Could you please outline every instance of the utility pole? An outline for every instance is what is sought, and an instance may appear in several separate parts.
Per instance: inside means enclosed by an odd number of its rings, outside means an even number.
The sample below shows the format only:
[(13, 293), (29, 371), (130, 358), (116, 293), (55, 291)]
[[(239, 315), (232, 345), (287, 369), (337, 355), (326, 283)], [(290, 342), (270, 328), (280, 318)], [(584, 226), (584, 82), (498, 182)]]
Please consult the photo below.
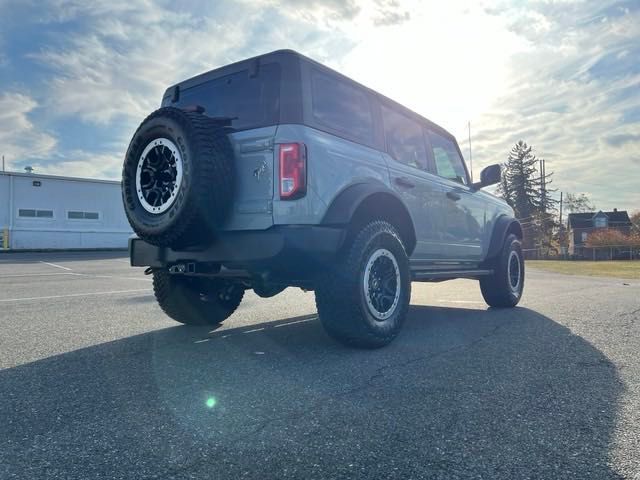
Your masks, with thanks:
[(540, 180), (541, 194), (542, 206), (544, 210), (546, 203), (546, 181), (545, 166), (545, 162), (544, 158), (539, 160), (540, 170)]
[(472, 156), (471, 140), (470, 121), (468, 121), (468, 132), (469, 152), (469, 160), (470, 168), (471, 180), (473, 183), (473, 175)]
[(5, 172), (5, 158), (3, 154), (2, 157), (2, 171)]
[(559, 221), (561, 228), (562, 226), (562, 222), (563, 204), (563, 192), (560, 192), (560, 196), (559, 215)]

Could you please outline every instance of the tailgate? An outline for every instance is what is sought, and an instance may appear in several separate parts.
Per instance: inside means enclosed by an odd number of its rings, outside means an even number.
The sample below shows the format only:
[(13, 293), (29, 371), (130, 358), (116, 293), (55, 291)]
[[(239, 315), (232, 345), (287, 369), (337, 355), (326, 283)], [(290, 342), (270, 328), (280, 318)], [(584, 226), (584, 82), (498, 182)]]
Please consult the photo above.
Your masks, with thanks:
[(236, 172), (233, 208), (223, 228), (225, 230), (261, 230), (273, 226), (274, 159), (274, 139), (277, 126), (272, 126), (238, 132), (229, 135), (234, 151)]

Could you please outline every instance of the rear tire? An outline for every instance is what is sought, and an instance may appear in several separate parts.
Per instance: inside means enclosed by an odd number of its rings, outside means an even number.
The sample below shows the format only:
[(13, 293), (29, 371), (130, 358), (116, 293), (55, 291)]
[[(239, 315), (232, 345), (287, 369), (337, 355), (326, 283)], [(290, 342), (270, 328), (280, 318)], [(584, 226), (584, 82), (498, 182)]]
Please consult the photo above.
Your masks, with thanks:
[(181, 323), (189, 325), (207, 325), (211, 326), (219, 324), (229, 317), (238, 307), (244, 295), (244, 288), (238, 285), (224, 280), (176, 275), (172, 275), (165, 271), (154, 271), (153, 276), (153, 286), (155, 296), (162, 310), (171, 318)]
[(480, 278), (480, 287), (484, 299), (489, 306), (501, 308), (508, 308), (516, 306), (519, 302), (523, 292), (525, 275), (524, 260), (520, 240), (512, 234), (507, 236), (502, 251), (496, 261), (494, 267), (494, 275)]
[(397, 336), (406, 318), (410, 301), (411, 281), (408, 257), (398, 232), (392, 225), (384, 221), (374, 221), (366, 226), (358, 233), (342, 259), (319, 280), (316, 287), (316, 304), (320, 319), (328, 335), (346, 345), (364, 348), (378, 348), (388, 344)]

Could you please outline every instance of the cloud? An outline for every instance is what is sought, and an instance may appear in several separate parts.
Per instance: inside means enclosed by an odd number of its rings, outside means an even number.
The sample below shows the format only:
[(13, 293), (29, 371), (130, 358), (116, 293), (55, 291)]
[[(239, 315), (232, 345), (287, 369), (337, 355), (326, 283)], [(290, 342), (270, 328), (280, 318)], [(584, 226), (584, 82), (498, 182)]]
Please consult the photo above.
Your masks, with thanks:
[(604, 141), (610, 146), (615, 147), (621, 147), (626, 145), (632, 143), (640, 142), (640, 134), (618, 134), (604, 137)]
[(409, 10), (403, 8), (398, 0), (376, 0), (378, 14), (372, 19), (375, 26), (388, 26), (401, 24), (410, 20), (411, 16)]
[[(439, 123), (465, 140), (467, 120), (471, 120), (475, 177), (482, 166), (504, 160), (514, 142), (522, 138), (535, 147), (538, 155), (547, 159), (547, 169), (555, 171), (555, 185), (563, 191), (589, 191), (603, 209), (640, 201), (636, 176), (619, 174), (638, 167), (636, 136), (640, 128), (640, 66), (635, 60), (640, 54), (639, 40), (640, 6), (637, 1), (503, 1), (487, 8), (482, 2), (424, 2), (417, 0), (239, 0), (232, 3), (203, 0), (117, 0), (86, 2), (79, 0), (50, 0), (46, 3), (24, 0), (18, 7), (2, 8), (5, 26), (19, 19), (35, 31), (20, 43), (22, 59), (9, 49), (10, 70), (30, 60), (38, 73), (16, 70), (17, 76), (10, 80), (25, 97), (19, 119), (6, 121), (24, 128), (0, 130), (1, 137), (16, 154), (37, 156), (38, 168), (117, 178), (127, 141), (140, 121), (158, 106), (164, 89), (173, 83), (231, 62), (281, 48), (292, 48), (337, 69)], [(84, 134), (97, 136), (93, 151), (90, 142), (68, 142), (72, 124)], [(0, 52), (12, 45), (12, 38), (4, 38)], [(100, 165), (85, 159), (100, 158)], [(36, 125), (47, 125), (47, 132)]]
[[(565, 191), (588, 191), (596, 203), (604, 208), (623, 207), (640, 203), (640, 192), (637, 187), (638, 176), (620, 172), (633, 172), (634, 145), (640, 138), (637, 134), (640, 124), (634, 113), (640, 106), (640, 72), (632, 56), (620, 52), (635, 51), (638, 38), (637, 24), (640, 20), (640, 10), (619, 11), (611, 5), (604, 14), (596, 2), (587, 3), (531, 3), (525, 12), (519, 7), (494, 13), (509, 20), (508, 29), (529, 42), (524, 50), (513, 55), (510, 60), (508, 86), (486, 111), (474, 119), (473, 152), (476, 173), (481, 166), (504, 160), (512, 144), (521, 138), (536, 147), (538, 156), (547, 158), (547, 171), (555, 171), (555, 187)], [(466, 132), (460, 129), (456, 133), (462, 137)]]
[[(343, 49), (349, 45), (340, 32), (316, 24), (318, 15), (324, 16), (326, 22), (346, 20), (357, 14), (358, 9), (354, 2), (325, 1), (312, 3), (310, 8), (303, 2), (292, 0), (262, 1), (260, 10), (250, 3), (238, 2), (234, 9), (205, 6), (207, 13), (183, 11), (178, 13), (160, 3), (146, 2), (137, 3), (123, 2), (98, 3), (95, 9), (81, 2), (58, 1), (57, 15), (50, 15), (47, 21), (73, 20), (84, 25), (83, 29), (68, 35), (58, 43), (44, 48), (29, 56), (54, 72), (49, 81), (48, 107), (58, 115), (76, 116), (87, 122), (102, 126), (124, 122), (130, 130), (151, 111), (158, 107), (163, 91), (171, 84), (219, 66), (250, 56), (285, 47), (301, 48), (305, 53), (316, 54), (321, 58), (329, 56), (339, 42)], [(280, 11), (291, 17), (291, 21), (283, 21)], [(293, 19), (298, 9), (307, 13)]]
[[(356, 0), (274, 0), (265, 2), (274, 7), (280, 7), (285, 14), (292, 14), (298, 18), (310, 15), (317, 19), (321, 19), (333, 21), (352, 20), (360, 13), (361, 9)], [(295, 12), (286, 10), (294, 8)]]
[(29, 96), (21, 93), (11, 92), (0, 93), (0, 154), (4, 154), (10, 165), (17, 159), (28, 157), (44, 157), (52, 154), (57, 142), (53, 136), (36, 128), (29, 118), (29, 114), (38, 107), (37, 102)]
[(79, 150), (74, 150), (63, 154), (54, 155), (46, 160), (37, 160), (29, 162), (36, 172), (45, 174), (119, 180), (122, 166), (123, 156), (116, 152), (99, 152)]

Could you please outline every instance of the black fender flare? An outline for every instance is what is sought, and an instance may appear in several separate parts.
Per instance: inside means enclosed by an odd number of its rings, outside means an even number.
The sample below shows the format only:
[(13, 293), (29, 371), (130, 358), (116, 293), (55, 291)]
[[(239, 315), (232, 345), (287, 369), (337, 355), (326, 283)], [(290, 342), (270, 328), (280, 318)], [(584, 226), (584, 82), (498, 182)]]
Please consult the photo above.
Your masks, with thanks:
[(401, 230), (409, 254), (414, 250), (416, 241), (415, 229), (410, 214), (400, 196), (381, 182), (372, 181), (370, 182), (353, 184), (343, 189), (334, 199), (327, 210), (322, 220), (321, 224), (329, 226), (342, 226), (349, 225), (352, 219), (361, 205), (372, 196), (381, 194), (390, 196), (396, 200), (398, 205), (403, 211), (404, 220), (404, 225), (397, 225)]
[(503, 215), (497, 219), (493, 228), (490, 242), (485, 262), (488, 262), (497, 257), (501, 250), (508, 234), (513, 233), (521, 239), (523, 238), (523, 231), (520, 222), (515, 218)]
[(401, 201), (397, 194), (381, 183), (373, 182), (369, 183), (363, 183), (353, 184), (343, 189), (333, 200), (326, 212), (321, 223), (327, 225), (344, 225), (349, 223), (353, 215), (364, 199), (375, 193), (387, 193), (395, 197)]

